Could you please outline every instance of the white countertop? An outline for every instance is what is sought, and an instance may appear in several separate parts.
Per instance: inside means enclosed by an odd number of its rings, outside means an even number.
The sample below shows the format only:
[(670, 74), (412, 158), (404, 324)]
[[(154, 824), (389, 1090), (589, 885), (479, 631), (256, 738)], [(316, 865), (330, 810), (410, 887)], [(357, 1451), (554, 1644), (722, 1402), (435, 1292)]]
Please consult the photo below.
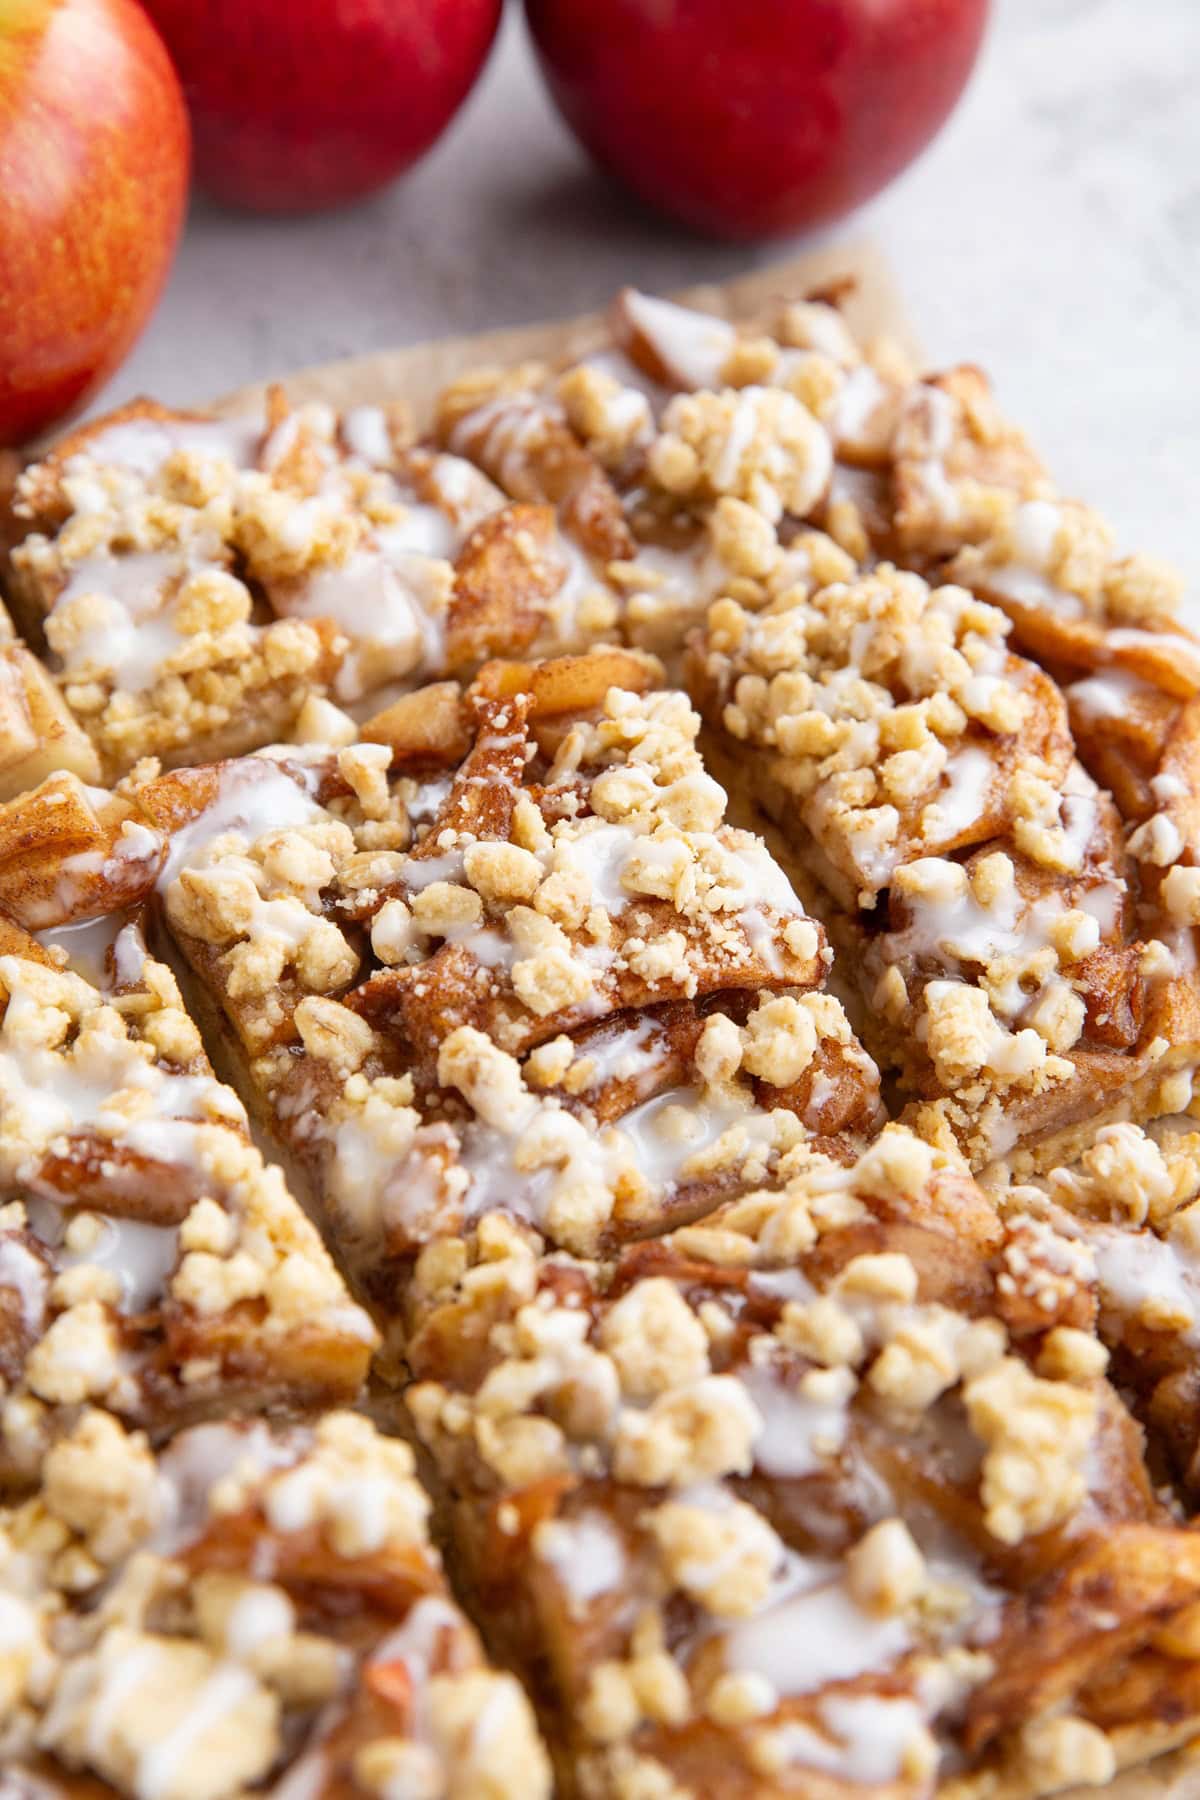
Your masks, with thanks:
[[(1191, 520), (1200, 460), (1200, 112), (1193, 97), (1200, 56), (1198, 0), (993, 0), (995, 20), (973, 83), (952, 122), (917, 166), (841, 231), (874, 236), (888, 255), (931, 360), (981, 362), (1064, 484), (1110, 514), (1124, 543), (1169, 557), (1184, 569), (1200, 602), (1200, 547)], [(106, 406), (143, 391), (175, 403), (206, 398), (266, 374), (436, 335), (568, 314), (603, 303), (624, 280), (660, 290), (727, 275), (795, 251), (795, 243), (753, 249), (709, 244), (638, 214), (595, 177), (545, 98), (513, 4), (487, 74), (443, 141), (419, 168), (375, 200), (340, 214), (280, 222), (222, 213), (198, 201), (164, 302), (135, 353), (101, 399)]]

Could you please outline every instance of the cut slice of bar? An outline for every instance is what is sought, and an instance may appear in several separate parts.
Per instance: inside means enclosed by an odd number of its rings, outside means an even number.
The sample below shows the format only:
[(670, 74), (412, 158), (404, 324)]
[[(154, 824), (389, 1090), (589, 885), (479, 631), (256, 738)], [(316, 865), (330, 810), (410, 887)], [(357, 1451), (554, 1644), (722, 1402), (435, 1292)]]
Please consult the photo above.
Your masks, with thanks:
[[(613, 308), (613, 333), (637, 385), (639, 374), (661, 384), (640, 445), (651, 484), (692, 501), (719, 493), (738, 493), (769, 518), (806, 519), (825, 528), (860, 562), (882, 554), (925, 571), (991, 532), (999, 510), (1053, 494), (1050, 477), (1022, 434), (1000, 415), (983, 372), (969, 365), (922, 378), (893, 343), (856, 344), (837, 309), (836, 294), (781, 306), (762, 319), (740, 327), (627, 289)], [(785, 417), (806, 450), (797, 460), (794, 441), (772, 441)], [(633, 403), (610, 393), (609, 408), (632, 415)], [(802, 428), (791, 408), (797, 400), (812, 417)], [(614, 383), (622, 372), (609, 361), (604, 378)]]
[(408, 686), (441, 673), (472, 670), (490, 655), (566, 648), (612, 634), (619, 605), (580, 540), (559, 529), (547, 504), (511, 504), (478, 467), (460, 457), (414, 446), (400, 409), (356, 408), (342, 416), (316, 403), (291, 412), (279, 392), (272, 393), (265, 418), (225, 421), (140, 405), (84, 428), (20, 477), (13, 515), (21, 535), (8, 551), (11, 594), (28, 635), (49, 647), (67, 703), (111, 776), (150, 754), (178, 764), (236, 752), (289, 735), (307, 699), (333, 690), (344, 703), (392, 682)]
[(369, 730), (388, 738), (298, 760), (287, 753), (178, 773), (138, 787), (138, 805), (174, 841), (162, 882), (167, 923), (249, 1062), (249, 1078), (275, 1131), (308, 1171), (339, 1249), (388, 1305), (396, 1272), (429, 1238), (454, 1233), (486, 1207), (505, 1207), (581, 1253), (704, 1210), (731, 1191), (781, 1177), (789, 1152), (812, 1136), (856, 1144), (879, 1125), (878, 1079), (834, 999), (820, 990), (830, 953), (761, 840), (723, 824), (725, 797), (695, 751), (698, 720), (681, 693), (647, 691), (658, 670), (638, 653), (613, 651), (538, 665), (491, 664), (467, 695), (444, 687), (405, 700)]
[[(749, 1194), (663, 1239), (627, 1249), (610, 1271), (548, 1254), (494, 1214), (464, 1240), (425, 1251), (412, 1289), (410, 1408), (450, 1498), (464, 1579), (499, 1648), (547, 1698), (549, 1716), (585, 1794), (918, 1796), (930, 1794), (940, 1769), (956, 1794), (1044, 1794), (1184, 1743), (1198, 1731), (1200, 1676), (1191, 1624), (1200, 1592), (1200, 1544), (1155, 1498), (1142, 1463), (1140, 1435), (1103, 1373), (1107, 1356), (1092, 1332), (1096, 1300), (1073, 1241), (1003, 1223), (958, 1160), (891, 1124), (851, 1167), (814, 1153), (781, 1192)], [(1130, 1719), (1153, 1683), (1154, 1707)]]
[(485, 470), (463, 457), (416, 444), (399, 414), (363, 405), (340, 417), (327, 407), (308, 405), (291, 414), (276, 394), (272, 397), (273, 430), (260, 455), (260, 471), (246, 477), (239, 492), (236, 543), (248, 573), (280, 615), (306, 619), (330, 617), (352, 645), (335, 685), (340, 700), (353, 701), (387, 683), (412, 686), (443, 673), (473, 670), (490, 655), (566, 649), (612, 633), (618, 609), (588, 551), (586, 532), (558, 528), (552, 506), (510, 502)]
[[(860, 564), (884, 554), (925, 572), (991, 532), (1003, 510), (1054, 494), (1050, 479), (1024, 438), (1000, 416), (980, 371), (965, 367), (922, 380), (892, 343), (856, 344), (830, 296), (784, 305), (742, 326), (626, 289), (611, 310), (612, 344), (556, 375), (539, 365), (465, 376), (443, 396), (436, 423), (442, 441), (477, 459), (510, 494), (587, 512), (610, 582), (623, 593), (622, 626), (627, 638), (672, 656), (706, 604), (724, 594), (760, 606), (786, 590), (814, 540), (796, 543), (803, 527), (819, 526)], [(820, 554), (827, 561), (835, 545), (826, 539)]]
[[(558, 373), (538, 364), (466, 375), (442, 395), (434, 425), (440, 442), (478, 462), (515, 500), (554, 506), (565, 529), (575, 532), (621, 602), (616, 621), (627, 640), (675, 656), (685, 631), (718, 594), (783, 591), (807, 549), (791, 544), (798, 520), (825, 518), (836, 454), (873, 456), (901, 390), (865, 361), (832, 307), (820, 304), (786, 309), (777, 325), (779, 341), (741, 335), (728, 323), (626, 290), (612, 312), (613, 345)], [(879, 367), (900, 380), (895, 354), (880, 353)], [(827, 540), (822, 554), (838, 553)]]
[(141, 405), (73, 433), (46, 462), (30, 467), (19, 480), (15, 514), (23, 534), (9, 552), (9, 586), (22, 626), (34, 642), (48, 644), (66, 704), (89, 737), (107, 775), (119, 774), (144, 755), (176, 761), (236, 751), (287, 733), (308, 695), (326, 690), (341, 663), (346, 645), (330, 621), (259, 623), (246, 569), (235, 567), (239, 484), (262, 436), (261, 427), (215, 421)]
[[(1044, 615), (1049, 611), (1057, 629), (1106, 620), (1111, 626), (1173, 631), (1180, 582), (1150, 557), (1115, 555), (1109, 528), (1090, 510), (1058, 496), (1051, 477), (1022, 433), (1001, 415), (982, 370), (969, 365), (921, 378), (893, 344), (855, 344), (836, 308), (837, 294), (782, 306), (740, 326), (626, 289), (612, 310), (613, 350), (590, 356), (549, 386), (537, 369), (489, 379), (516, 417), (536, 404), (559, 415), (604, 467), (621, 496), (637, 547), (616, 577), (625, 594), (625, 626), (633, 635), (657, 631), (668, 655), (703, 603), (727, 592), (744, 601), (769, 578), (777, 590), (786, 573), (785, 550), (802, 524), (822, 526), (862, 565), (882, 556), (927, 575), (942, 570), (1012, 611), (1020, 646), (1050, 656)], [(505, 449), (505, 480), (536, 486), (535, 463), (518, 431)], [(461, 435), (458, 396), (473, 390), (470, 378), (452, 389), (446, 424)]]
[[(1145, 556), (1117, 556), (1108, 527), (1095, 513), (1077, 503), (1041, 501), (1019, 504), (1010, 500), (985, 540), (961, 551), (949, 566), (950, 574), (1004, 609), (1013, 622), (1013, 640), (1059, 673), (1081, 761), (1099, 782), (1111, 789), (1129, 820), (1146, 820), (1183, 798), (1188, 746), (1197, 734), (1196, 700), (1200, 693), (1200, 642), (1175, 616), (1181, 587), (1176, 576)], [(1159, 856), (1170, 841), (1158, 824), (1152, 827)]]
[(1196, 1348), (1200, 1332), (1200, 1137), (1191, 1118), (1160, 1119), (1147, 1132), (1129, 1122), (1102, 1127), (1074, 1165), (1052, 1169), (1039, 1183), (1000, 1185), (996, 1195), (1006, 1214), (1035, 1238), (1050, 1231), (1073, 1242), (1079, 1265), (1094, 1283), (1099, 1301), (1098, 1331), (1112, 1353), (1114, 1376), (1147, 1426), (1160, 1471), (1180, 1483), (1193, 1509), (1200, 1489), (1200, 1368)]
[(148, 955), (131, 903), (154, 886), (164, 841), (121, 802), (60, 775), (0, 812), (0, 1364), (5, 1386), (0, 1412), (0, 1479), (28, 1479), (45, 1445), (79, 1404), (99, 1400), (155, 1433), (238, 1400), (265, 1405), (349, 1400), (362, 1385), (375, 1336), (367, 1318), (350, 1300), (316, 1232), (247, 1136), (245, 1111), (234, 1093), (216, 1080), (169, 968)]
[(691, 687), (712, 724), (752, 752), (754, 793), (783, 826), (829, 896), (836, 932), (869, 1009), (864, 1031), (874, 1054), (898, 1071), (908, 1091), (937, 1102), (979, 1166), (1001, 1155), (1046, 1165), (1105, 1117), (1149, 1117), (1186, 1106), (1200, 1050), (1187, 795), (1194, 789), (1187, 707), (1166, 740), (1158, 772), (1163, 810), (1126, 842), (1130, 819), (1076, 759), (1066, 697), (1049, 673), (1007, 649), (1007, 615), (958, 586), (929, 587), (921, 577), (883, 565), (872, 574), (809, 591), (800, 586), (760, 613), (728, 598), (715, 604), (689, 655)]
[(91, 783), (100, 780), (100, 765), (94, 746), (72, 715), (48, 670), (16, 639), (9, 613), (0, 605), (0, 802), (31, 789), (52, 772), (68, 771)]
[(234, 1420), (190, 1428), (157, 1453), (105, 1411), (91, 1410), (47, 1454), (37, 1495), (0, 1515), (6, 1557), (0, 1576), (6, 1679), (0, 1717), (6, 1791), (84, 1800), (115, 1795), (132, 1800), (222, 1800), (250, 1790), (317, 1800), (392, 1800), (398, 1795), (547, 1800), (550, 1770), (526, 1699), (514, 1677), (489, 1669), (473, 1630), (451, 1598), (426, 1530), (427, 1499), (414, 1477), (412, 1451), (379, 1435), (365, 1418), (344, 1412), (293, 1426)]

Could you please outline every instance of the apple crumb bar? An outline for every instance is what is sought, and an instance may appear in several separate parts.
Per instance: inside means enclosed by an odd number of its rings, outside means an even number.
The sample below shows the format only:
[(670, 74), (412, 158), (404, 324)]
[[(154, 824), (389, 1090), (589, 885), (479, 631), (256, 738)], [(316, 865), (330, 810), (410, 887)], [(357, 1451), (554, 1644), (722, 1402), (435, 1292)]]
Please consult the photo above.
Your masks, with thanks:
[(284, 752), (173, 772), (132, 788), (132, 798), (174, 845), (160, 884), (166, 923), (235, 1041), (260, 1108), (305, 1176), (333, 1241), (386, 1313), (398, 1304), (397, 1279), (427, 1242), (459, 1233), (485, 1211), (502, 1208), (576, 1254), (592, 1254), (710, 1209), (721, 1196), (785, 1179), (789, 1157), (811, 1141), (854, 1147), (883, 1121), (878, 1074), (823, 980), (831, 952), (759, 837), (725, 823), (726, 798), (695, 748), (700, 719), (644, 652), (600, 651), (536, 665), (488, 663), (468, 689), (419, 690), (364, 726), (365, 741), (295, 759)]
[(23, 1583), (3, 1590), (8, 1781), (21, 1793), (86, 1797), (99, 1793), (154, 1793), (212, 1800), (256, 1790), (287, 1757), (289, 1791), (311, 1795), (490, 1794), (510, 1800), (546, 1800), (550, 1770), (527, 1697), (513, 1676), (489, 1668), (474, 1630), (451, 1596), (427, 1532), (428, 1499), (415, 1477), (412, 1451), (356, 1413), (332, 1410), (311, 1422), (222, 1421), (189, 1426), (160, 1451), (102, 1410), (86, 1410), (45, 1456), (37, 1491), (0, 1512), (4, 1546)]
[(270, 391), (258, 412), (224, 418), (141, 403), (79, 428), (19, 474), (4, 501), (0, 654), (0, 1800), (986, 1800), (1164, 1794), (1200, 1751), (1200, 973), (1200, 642), (1177, 617), (1178, 583), (1057, 486), (974, 367), (925, 376), (890, 344), (857, 344), (830, 293), (739, 324), (628, 290), (577, 357), (461, 374), (418, 424), (400, 401), (339, 408)]

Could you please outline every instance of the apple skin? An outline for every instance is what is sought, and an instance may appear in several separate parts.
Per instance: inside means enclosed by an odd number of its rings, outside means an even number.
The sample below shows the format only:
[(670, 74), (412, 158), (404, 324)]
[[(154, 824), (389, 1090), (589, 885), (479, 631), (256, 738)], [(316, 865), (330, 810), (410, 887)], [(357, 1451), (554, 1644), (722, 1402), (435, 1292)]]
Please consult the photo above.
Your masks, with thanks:
[(181, 91), (163, 44), (136, 0), (0, 0), (0, 445), (19, 444), (79, 407), (123, 360), (157, 301), (172, 261), (186, 208), (189, 168), (189, 127)]
[(654, 207), (701, 232), (739, 241), (774, 236), (819, 224), (851, 210), (885, 185), (921, 150), (953, 108), (976, 58), (988, 13), (988, 0), (668, 0), (526, 0), (527, 16), (544, 75), (565, 120), (601, 167)]
[(502, 0), (144, 0), (175, 60), (191, 108), (197, 181), (209, 194), (226, 203), (264, 212), (297, 213), (353, 200), (390, 181), (432, 145), (466, 97), (488, 56), (501, 15)]
[(0, 444), (17, 445), (78, 408), (124, 359), (162, 291), (184, 221), (189, 171), (188, 112), (167, 52), (137, 0), (0, 0)]

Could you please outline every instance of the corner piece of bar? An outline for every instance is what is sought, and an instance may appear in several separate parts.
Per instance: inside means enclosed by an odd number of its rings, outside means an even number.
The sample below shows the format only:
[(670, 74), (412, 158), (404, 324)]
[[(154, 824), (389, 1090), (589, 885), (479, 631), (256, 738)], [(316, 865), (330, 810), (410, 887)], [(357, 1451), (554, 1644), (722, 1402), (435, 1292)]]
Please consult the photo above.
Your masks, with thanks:
[(0, 1374), (0, 1480), (29, 1480), (46, 1445), (81, 1405), (99, 1402), (155, 1433), (231, 1404), (298, 1405), (351, 1400), (364, 1380), (375, 1337), (369, 1322), (347, 1293), (314, 1228), (249, 1139), (244, 1109), (234, 1093), (216, 1080), (170, 969), (147, 953), (137, 907), (157, 878), (165, 841), (123, 801), (60, 775), (0, 811)]
[(231, 753), (288, 733), (308, 696), (326, 692), (344, 659), (347, 646), (332, 620), (263, 620), (253, 573), (238, 550), (239, 495), (266, 440), (264, 421), (229, 421), (175, 413), (143, 401), (73, 432), (47, 459), (28, 468), (18, 480), (5, 562), (9, 597), (29, 641), (46, 651), (62, 698), (108, 778), (119, 776), (145, 755), (174, 761)]
[(752, 756), (756, 792), (803, 855), (828, 897), (830, 926), (864, 995), (867, 1043), (910, 1092), (939, 1108), (979, 1166), (1004, 1156), (1027, 1168), (1069, 1153), (1105, 1118), (1147, 1119), (1186, 1106), (1200, 1050), (1200, 995), (1196, 974), (1193, 841), (1186, 809), (1196, 781), (1188, 709), (1164, 742), (1157, 770), (1162, 811), (1149, 821), (1097, 785), (1073, 736), (1068, 698), (1049, 671), (1009, 650), (1007, 615), (958, 585), (930, 587), (920, 576), (885, 566), (824, 588), (800, 586), (764, 613), (720, 600), (689, 651), (691, 687), (713, 725)]
[(491, 664), (466, 694), (444, 687), (403, 700), (366, 733), (387, 737), (299, 760), (290, 752), (173, 775), (137, 789), (138, 804), (173, 841), (163, 885), (166, 921), (241, 1051), (265, 1117), (311, 1177), (338, 1248), (385, 1300), (395, 1271), (431, 1238), (455, 1234), (489, 1208), (505, 1209), (581, 1254), (701, 1212), (732, 1191), (782, 1177), (788, 1155), (811, 1138), (854, 1146), (879, 1126), (878, 1078), (834, 998), (821, 990), (830, 952), (759, 838), (724, 824), (725, 798), (694, 747), (699, 722), (682, 693), (655, 690), (656, 665), (638, 652), (611, 651), (537, 665)]
[(1090, 1330), (1095, 1300), (1068, 1240), (1007, 1226), (956, 1157), (891, 1124), (852, 1165), (813, 1152), (782, 1190), (748, 1194), (661, 1239), (628, 1248), (607, 1268), (537, 1253), (510, 1223), (486, 1219), (464, 1243), (426, 1251), (413, 1290), (410, 1408), (446, 1493), (468, 1596), (501, 1652), (547, 1695), (548, 1727), (588, 1796), (827, 1795), (919, 1800), (944, 1779), (955, 1796), (1042, 1795), (1153, 1757), (1193, 1738), (1200, 1724), (1199, 1541), (1155, 1495), (1142, 1462), (1140, 1434), (1105, 1375), (1106, 1352)]
[(613, 636), (620, 605), (597, 560), (546, 504), (511, 500), (479, 467), (457, 455), (414, 443), (403, 408), (290, 406), (274, 389), (263, 412), (238, 420), (179, 413), (142, 402), (79, 429), (19, 477), (8, 523), (7, 588), (27, 637), (48, 653), (62, 706), (107, 777), (115, 779), (147, 755), (176, 765), (236, 754), (291, 735), (308, 702), (332, 695), (342, 704), (478, 667), (491, 654), (551, 653)]
[(526, 1698), (514, 1677), (489, 1668), (475, 1632), (449, 1594), (426, 1524), (429, 1503), (415, 1477), (412, 1452), (355, 1414), (334, 1411), (311, 1423), (280, 1424), (234, 1418), (189, 1428), (157, 1452), (106, 1411), (92, 1409), (48, 1452), (36, 1494), (0, 1512), (0, 1617), (4, 1624), (0, 1732), (5, 1775), (17, 1792), (62, 1800), (226, 1800), (250, 1790), (317, 1800), (389, 1800), (396, 1795), (489, 1795), (494, 1800), (549, 1800), (549, 1766)]

